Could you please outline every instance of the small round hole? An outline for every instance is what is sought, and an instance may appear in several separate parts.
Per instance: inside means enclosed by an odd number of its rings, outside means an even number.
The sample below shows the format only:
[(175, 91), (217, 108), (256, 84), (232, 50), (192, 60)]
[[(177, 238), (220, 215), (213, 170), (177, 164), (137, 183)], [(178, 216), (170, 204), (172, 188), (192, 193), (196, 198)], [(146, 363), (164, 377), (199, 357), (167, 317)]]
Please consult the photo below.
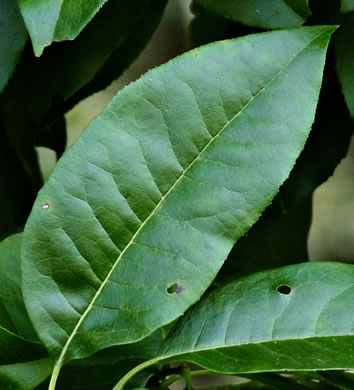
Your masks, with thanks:
[(48, 204), (47, 202), (42, 205), (42, 209), (46, 209), (45, 210), (50, 208), (49, 202)]
[(200, 55), (198, 53), (194, 53), (194, 57), (196, 58)]
[(281, 285), (276, 288), (277, 292), (281, 293), (279, 294), (287, 295), (291, 293), (292, 289), (289, 285), (282, 284), (284, 285)]
[(172, 295), (173, 294), (179, 294), (183, 292), (184, 290), (183, 286), (182, 285), (177, 283), (173, 283), (167, 287), (167, 292)]

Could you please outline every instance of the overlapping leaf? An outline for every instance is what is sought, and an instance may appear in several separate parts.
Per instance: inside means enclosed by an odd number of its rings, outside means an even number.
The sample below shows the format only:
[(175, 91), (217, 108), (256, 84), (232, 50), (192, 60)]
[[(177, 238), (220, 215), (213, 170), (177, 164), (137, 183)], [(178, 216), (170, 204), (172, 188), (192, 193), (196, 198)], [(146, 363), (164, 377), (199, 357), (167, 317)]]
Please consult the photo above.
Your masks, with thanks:
[(26, 312), (23, 301), (21, 287), (20, 256), (20, 252), (22, 240), (22, 234), (18, 234), (10, 237), (0, 243), (0, 348), (1, 352), (0, 357), (0, 388), (4, 389), (25, 390), (31, 390), (49, 376), (53, 366), (53, 361), (48, 356), (47, 352), (39, 342), (35, 334)]
[(5, 183), (0, 190), (1, 208), (0, 235), (25, 223), (37, 192), (43, 184), (34, 145), (43, 145), (53, 148), (59, 157), (65, 145), (65, 126), (62, 116), (77, 103), (89, 95), (107, 86), (125, 70), (141, 51), (158, 25), (167, 0), (134, 0), (128, 3), (113, 1), (106, 4), (75, 41), (65, 43), (48, 48), (41, 58), (34, 58), (31, 47), (27, 45), (15, 73), (0, 98), (0, 158), (3, 166), (9, 166), (3, 174)]
[(287, 28), (299, 26), (303, 24), (311, 13), (308, 4), (308, 0), (273, 0), (265, 2), (261, 0), (250, 0), (246, 1), (240, 0), (220, 0), (216, 1), (210, 0), (195, 0), (204, 7), (231, 20), (243, 23), (252, 26), (266, 28)]
[[(211, 293), (179, 320), (166, 339), (157, 358), (152, 360), (150, 364), (163, 360), (189, 361), (216, 372), (231, 374), (294, 370), (311, 370), (354, 369), (354, 328), (353, 324), (354, 296), (354, 266), (338, 263), (305, 263), (254, 274), (227, 285)], [(122, 389), (132, 372), (114, 388)]]
[(54, 0), (50, 1), (44, 0), (18, 0), (19, 5), (32, 41), (34, 51), (37, 56), (41, 55), (45, 47), (49, 45), (54, 41), (73, 40), (82, 30), (106, 1), (107, 0)]
[(215, 276), (235, 241), (249, 229), (272, 199), (289, 173), (306, 140), (313, 120), (319, 92), (326, 49), (333, 27), (322, 26), (261, 34), (210, 45), (188, 53), (150, 72), (123, 90), (93, 123), (59, 163), (49, 181), (39, 195), (26, 228), (23, 252), (23, 277), (25, 301), (32, 320), (48, 350), (58, 359), (53, 376), (52, 389), (62, 365), (68, 360), (87, 356), (107, 346), (135, 342), (179, 316), (202, 295)]

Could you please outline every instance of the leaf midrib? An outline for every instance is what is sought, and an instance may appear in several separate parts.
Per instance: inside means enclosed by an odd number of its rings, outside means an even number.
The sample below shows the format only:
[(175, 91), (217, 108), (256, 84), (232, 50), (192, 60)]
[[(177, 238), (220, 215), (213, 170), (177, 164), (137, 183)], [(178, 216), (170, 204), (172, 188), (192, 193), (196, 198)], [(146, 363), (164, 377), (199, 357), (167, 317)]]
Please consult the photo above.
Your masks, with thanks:
[(205, 146), (183, 171), (175, 182), (160, 200), (152, 211), (135, 233), (122, 251), (99, 288), (80, 318), (77, 323), (66, 342), (54, 368), (53, 377), (56, 370), (58, 374), (64, 360), (64, 358), (69, 347), (78, 330), (88, 314), (91, 310), (100, 294), (126, 252), (134, 242), (136, 238), (142, 230), (148, 223), (153, 216), (156, 215), (158, 210), (170, 194), (184, 178), (186, 174), (193, 166), (203, 153), (213, 142), (217, 137), (221, 135), (226, 128), (263, 92), (272, 84), (274, 80), (278, 77), (316, 40), (322, 35), (328, 31), (328, 29), (322, 31), (318, 34), (303, 48), (279, 71), (246, 103), (241, 108), (208, 142)]

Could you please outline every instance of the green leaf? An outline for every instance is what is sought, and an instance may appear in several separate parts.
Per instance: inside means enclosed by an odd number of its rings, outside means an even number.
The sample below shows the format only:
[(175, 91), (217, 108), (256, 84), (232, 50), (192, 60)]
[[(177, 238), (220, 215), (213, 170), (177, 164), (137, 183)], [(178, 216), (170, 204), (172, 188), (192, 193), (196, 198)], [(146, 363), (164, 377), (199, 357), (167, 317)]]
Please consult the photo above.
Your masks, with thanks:
[(27, 37), (26, 30), (15, 0), (3, 0), (0, 9), (0, 93), (7, 83), (9, 78), (13, 72), (20, 56), (20, 54), (25, 44)]
[[(74, 360), (64, 367), (55, 388), (59, 390), (90, 389), (103, 389), (112, 388), (118, 380), (126, 374), (130, 370), (139, 364), (156, 356), (162, 343), (160, 332), (156, 331), (152, 335), (137, 343), (107, 348), (86, 359)], [(151, 375), (157, 371), (155, 367), (142, 372), (140, 378), (137, 376), (134, 381), (134, 387), (143, 387)]]
[(89, 127), (80, 139), (62, 158), (38, 197), (26, 227), (23, 249), (23, 277), (25, 301), (32, 321), (46, 347), (58, 359), (53, 376), (53, 386), (61, 366), (68, 360), (86, 356), (111, 345), (135, 342), (178, 317), (202, 295), (215, 276), (234, 243), (259, 217), (289, 173), (307, 138), (313, 120), (321, 82), (326, 49), (333, 27), (321, 26), (261, 34), (213, 44), (185, 54), (149, 72), (136, 82), (122, 90), (106, 109)]
[(195, 0), (201, 5), (210, 10), (231, 20), (252, 26), (266, 28), (286, 28), (299, 26), (303, 24), (311, 13), (308, 4), (308, 0), (274, 0), (266, 2), (262, 0), (220, 0), (216, 1), (212, 0)]
[(344, 13), (350, 12), (354, 10), (354, 0), (341, 0), (341, 12)]
[[(42, 58), (35, 58), (28, 43), (14, 74), (0, 97), (0, 165), (8, 167), (3, 173), (3, 184), (0, 190), (0, 236), (25, 223), (36, 196), (43, 183), (34, 145), (45, 145), (54, 148), (59, 156), (62, 152), (65, 141), (65, 129), (62, 120), (64, 113), (80, 100), (105, 87), (123, 72), (142, 50), (158, 24), (167, 0), (133, 0), (129, 2), (112, 1), (106, 4), (75, 41), (48, 48)], [(138, 35), (137, 30), (143, 35)]]
[(31, 390), (49, 376), (53, 366), (53, 361), (47, 357), (47, 353), (43, 346), (39, 343), (33, 340), (37, 339), (25, 309), (23, 301), (21, 287), (20, 254), (22, 239), (22, 234), (18, 234), (10, 237), (0, 243), (0, 336), (0, 389), (8, 389)]
[(335, 36), (334, 45), (336, 53), (336, 67), (344, 96), (352, 117), (354, 117), (354, 79), (352, 70), (354, 66), (354, 49), (351, 43), (354, 36), (354, 14), (343, 15), (342, 24)]
[(40, 360), (10, 365), (0, 366), (0, 389), (23, 390), (32, 390), (39, 385), (49, 376), (53, 366), (53, 362), (51, 358), (46, 358)]
[(30, 35), (35, 55), (40, 57), (44, 48), (49, 45), (54, 41), (72, 40), (77, 37), (82, 30), (99, 10), (106, 0), (36, 0), (17, 0), (26, 25)]
[[(329, 52), (327, 58), (321, 92), (315, 118), (310, 135), (303, 150), (294, 167), (288, 180), (284, 183), (275, 199), (248, 233), (236, 243), (217, 277), (215, 283), (221, 284), (228, 280), (237, 279), (242, 275), (308, 260), (307, 241), (311, 222), (312, 196), (315, 189), (330, 177), (341, 160), (347, 153), (353, 130), (353, 124), (339, 85), (335, 71), (333, 53)], [(338, 117), (341, 117), (341, 124), (338, 128)]]
[[(159, 361), (188, 361), (213, 371), (226, 374), (235, 374), (295, 370), (317, 370), (354, 369), (353, 349), (354, 345), (353, 328), (354, 266), (340, 263), (305, 263), (254, 274), (227, 285), (211, 293), (178, 321), (165, 340), (157, 358), (140, 365), (146, 367)], [(121, 389), (134, 371), (140, 371), (136, 368), (113, 389)]]
[(31, 322), (30, 322), (23, 302), (21, 280), (21, 266), (20, 257), (23, 233), (9, 237), (0, 243), (0, 267), (1, 271), (0, 276), (0, 326), (4, 327), (11, 332), (31, 340), (39, 340), (34, 332)]

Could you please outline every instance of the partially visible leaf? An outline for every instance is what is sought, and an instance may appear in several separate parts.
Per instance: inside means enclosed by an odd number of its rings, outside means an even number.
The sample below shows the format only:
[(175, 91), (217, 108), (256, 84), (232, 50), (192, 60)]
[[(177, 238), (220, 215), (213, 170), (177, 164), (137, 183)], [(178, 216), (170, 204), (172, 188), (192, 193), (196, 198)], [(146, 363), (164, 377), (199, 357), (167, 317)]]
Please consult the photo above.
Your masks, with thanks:
[(2, 0), (0, 10), (0, 94), (7, 83), (9, 78), (13, 72), (20, 56), (20, 54), (25, 44), (27, 37), (26, 30), (15, 0)]
[[(31, 46), (27, 45), (15, 73), (0, 98), (0, 145), (2, 166), (8, 166), (4, 173), (5, 180), (0, 192), (0, 212), (2, 216), (0, 224), (0, 235), (5, 233), (16, 227), (25, 223), (36, 195), (43, 183), (34, 145), (38, 144), (53, 147), (60, 157), (65, 141), (65, 129), (62, 120), (64, 113), (80, 100), (106, 86), (115, 78), (119, 76), (140, 52), (159, 22), (167, 0), (134, 0), (128, 3), (116, 1), (109, 2), (105, 6), (75, 41), (50, 47), (41, 58), (33, 58)], [(142, 37), (137, 34), (138, 26), (143, 20)], [(57, 129), (60, 134), (53, 134)], [(145, 22), (144, 16), (149, 17)]]
[(38, 0), (34, 1), (30, 0), (17, 0), (31, 39), (34, 52), (37, 57), (41, 55), (45, 47), (49, 45), (54, 41), (73, 40), (82, 30), (106, 1), (107, 0)]
[(299, 26), (303, 24), (311, 13), (308, 4), (308, 0), (271, 0), (267, 1), (259, 0), (220, 0), (216, 1), (212, 0), (197, 0), (200, 4), (206, 8), (231, 20), (252, 26), (266, 28), (287, 28)]
[(341, 12), (344, 13), (350, 12), (354, 10), (354, 0), (341, 0)]
[(50, 179), (39, 195), (26, 227), (23, 251), (24, 296), (31, 319), (49, 351), (58, 359), (53, 376), (54, 384), (61, 366), (68, 360), (87, 356), (110, 345), (131, 343), (142, 339), (159, 327), (174, 320), (201, 296), (217, 273), (234, 242), (248, 230), (270, 202), (289, 173), (306, 140), (313, 120), (321, 82), (326, 49), (333, 27), (321, 26), (260, 34), (209, 45), (185, 54), (150, 72), (120, 92), (102, 114), (96, 118), (80, 139), (59, 162)]
[(33, 327), (28, 317), (24, 304), (22, 295), (21, 274), (21, 261), (20, 257), (23, 233), (20, 233), (9, 237), (0, 243), (0, 325), (6, 327), (6, 329), (22, 337), (32, 340), (39, 340), (34, 332)]
[(343, 15), (342, 23), (335, 36), (334, 42), (334, 46), (336, 53), (336, 67), (344, 96), (352, 117), (354, 117), (354, 77), (353, 73), (354, 63), (354, 47), (352, 43), (354, 38), (354, 14)]
[[(191, 309), (178, 321), (165, 340), (157, 358), (140, 366), (144, 368), (159, 361), (188, 361), (213, 371), (228, 374), (236, 374), (295, 370), (310, 371), (319, 370), (354, 369), (354, 333), (353, 322), (354, 300), (354, 266), (340, 263), (305, 263), (254, 274), (227, 285), (211, 293)], [(136, 368), (123, 378), (114, 389), (122, 389), (128, 378), (140, 369)]]
[(53, 366), (53, 361), (49, 358), (39, 360), (22, 363), (18, 363), (10, 365), (6, 365), (0, 366), (0, 388), (5, 390), (32, 390), (39, 385), (49, 376)]
[(192, 20), (190, 26), (190, 30), (191, 42), (193, 47), (198, 47), (211, 42), (219, 40), (226, 38), (225, 37), (229, 22), (229, 20), (220, 15), (208, 10), (203, 7), (195, 0), (192, 3), (191, 8), (192, 12), (196, 15)]
[(22, 234), (18, 234), (8, 238), (0, 243), (0, 348), (1, 352), (0, 357), (0, 389), (8, 389), (31, 390), (43, 381), (50, 374), (53, 364), (52, 360), (47, 358), (48, 354), (42, 345), (38, 342), (32, 340), (37, 339), (34, 333), (32, 325), (29, 320), (24, 305), (21, 291), (20, 254), (22, 239)]

